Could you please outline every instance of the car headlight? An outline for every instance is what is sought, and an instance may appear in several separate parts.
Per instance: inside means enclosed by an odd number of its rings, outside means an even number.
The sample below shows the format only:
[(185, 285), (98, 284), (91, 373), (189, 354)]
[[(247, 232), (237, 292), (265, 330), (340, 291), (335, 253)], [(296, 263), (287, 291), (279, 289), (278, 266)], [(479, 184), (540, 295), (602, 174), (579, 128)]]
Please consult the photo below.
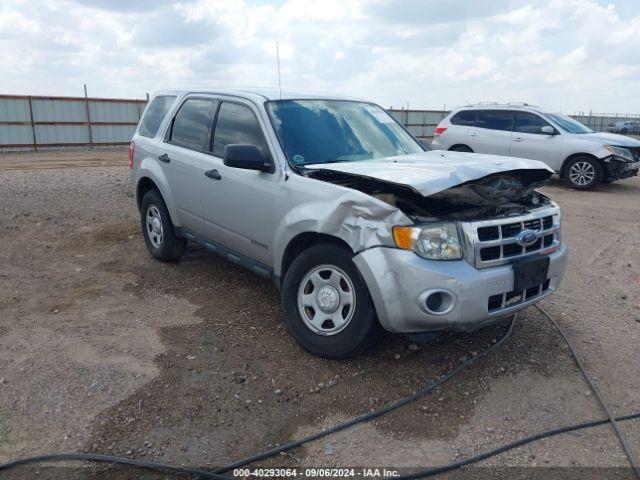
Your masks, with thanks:
[(614, 146), (610, 145), (604, 145), (604, 148), (614, 155), (625, 159), (633, 162), (634, 160), (632, 153), (627, 149)]
[(396, 246), (400, 248), (413, 251), (418, 255), (424, 258), (434, 260), (455, 260), (463, 258), (462, 248), (459, 240), (457, 226), (453, 223), (435, 223), (433, 224), (413, 227), (405, 226), (397, 226), (393, 227), (393, 235)]

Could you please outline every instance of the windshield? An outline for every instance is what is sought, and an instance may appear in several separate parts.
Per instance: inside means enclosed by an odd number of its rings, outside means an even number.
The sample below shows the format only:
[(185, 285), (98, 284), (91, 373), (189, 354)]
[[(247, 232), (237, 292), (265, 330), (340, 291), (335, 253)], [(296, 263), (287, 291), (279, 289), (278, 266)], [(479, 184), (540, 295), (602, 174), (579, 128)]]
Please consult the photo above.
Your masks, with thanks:
[(569, 133), (578, 134), (593, 133), (593, 131), (581, 123), (563, 114), (553, 113), (546, 113), (545, 115), (563, 129)]
[(386, 112), (380, 107), (370, 103), (336, 100), (280, 100), (267, 102), (266, 107), (279, 140), (287, 158), (293, 164), (297, 166), (323, 163), (360, 161), (421, 152), (425, 149), (415, 140)]

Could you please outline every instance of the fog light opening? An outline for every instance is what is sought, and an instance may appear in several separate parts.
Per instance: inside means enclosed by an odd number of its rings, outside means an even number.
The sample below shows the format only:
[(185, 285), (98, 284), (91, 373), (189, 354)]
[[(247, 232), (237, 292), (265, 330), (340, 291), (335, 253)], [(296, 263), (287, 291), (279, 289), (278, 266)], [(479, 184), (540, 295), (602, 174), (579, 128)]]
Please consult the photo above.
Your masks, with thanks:
[(437, 290), (427, 294), (425, 302), (426, 308), (429, 313), (440, 315), (450, 312), (454, 306), (455, 300), (452, 294), (443, 290)]

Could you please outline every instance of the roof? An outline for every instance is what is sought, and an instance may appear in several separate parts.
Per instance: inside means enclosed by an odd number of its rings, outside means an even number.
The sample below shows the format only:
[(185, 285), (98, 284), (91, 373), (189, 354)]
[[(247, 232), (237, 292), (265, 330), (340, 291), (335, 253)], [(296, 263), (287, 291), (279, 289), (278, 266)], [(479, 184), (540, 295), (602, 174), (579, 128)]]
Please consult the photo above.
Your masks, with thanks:
[(523, 102), (515, 102), (505, 103), (501, 104), (496, 102), (482, 102), (476, 104), (457, 107), (453, 110), (470, 109), (481, 109), (485, 110), (492, 109), (498, 109), (502, 110), (507, 109), (531, 111), (535, 111), (537, 112), (544, 113), (547, 111), (540, 106), (528, 104)]
[(362, 100), (362, 99), (348, 96), (308, 92), (302, 92), (287, 90), (282, 90), (282, 93), (278, 88), (260, 87), (210, 87), (180, 88), (163, 90), (156, 92), (156, 95), (184, 95), (190, 93), (225, 94), (246, 98), (258, 102), (262, 102), (272, 100), (313, 99), (352, 100)]

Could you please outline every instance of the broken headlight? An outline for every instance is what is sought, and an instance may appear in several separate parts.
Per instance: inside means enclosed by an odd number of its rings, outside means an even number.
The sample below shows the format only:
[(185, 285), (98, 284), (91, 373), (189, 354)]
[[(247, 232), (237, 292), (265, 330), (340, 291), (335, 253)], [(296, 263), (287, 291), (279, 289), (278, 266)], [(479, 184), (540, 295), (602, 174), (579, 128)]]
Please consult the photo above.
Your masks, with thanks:
[(603, 147), (611, 153), (616, 156), (624, 159), (628, 161), (633, 162), (634, 158), (630, 150), (623, 148), (610, 145), (603, 145)]
[(462, 248), (459, 240), (457, 227), (455, 223), (435, 223), (433, 224), (413, 227), (401, 226), (395, 226), (393, 229), (394, 240), (397, 247), (402, 249), (411, 250), (421, 257), (432, 260), (456, 260), (462, 258)]

